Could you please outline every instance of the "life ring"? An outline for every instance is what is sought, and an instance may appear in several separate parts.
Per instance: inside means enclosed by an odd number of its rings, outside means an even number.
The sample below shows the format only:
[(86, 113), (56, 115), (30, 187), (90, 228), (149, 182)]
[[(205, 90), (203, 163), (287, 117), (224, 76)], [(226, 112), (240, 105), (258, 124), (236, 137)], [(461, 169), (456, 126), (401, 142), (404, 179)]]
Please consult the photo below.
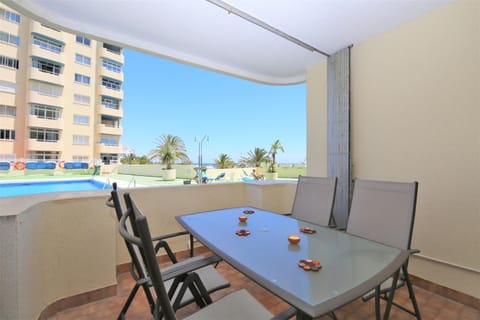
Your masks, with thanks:
[(24, 170), (25, 168), (26, 167), (24, 162), (18, 161), (17, 161), (14, 166), (15, 169), (18, 170)]
[(63, 170), (64, 166), (65, 161), (60, 161), (58, 164), (59, 168), (62, 168)]

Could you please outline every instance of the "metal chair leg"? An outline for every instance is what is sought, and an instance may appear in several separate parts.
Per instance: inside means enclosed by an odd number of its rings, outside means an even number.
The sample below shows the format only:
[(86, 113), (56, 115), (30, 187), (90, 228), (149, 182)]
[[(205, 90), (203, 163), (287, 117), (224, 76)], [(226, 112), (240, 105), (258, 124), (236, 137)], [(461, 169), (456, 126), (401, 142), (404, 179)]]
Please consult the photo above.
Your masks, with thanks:
[(409, 294), (410, 299), (414, 309), (415, 314), (414, 314), (417, 319), (417, 320), (421, 320), (421, 316), (419, 308), (416, 299), (411, 282), (407, 269), (406, 265), (405, 264), (402, 268), (405, 280)]
[(384, 320), (388, 320), (391, 308), (393, 301), (396, 288), (400, 272), (400, 269), (394, 273), (393, 277), (392, 286), (389, 293), (388, 297), (388, 301), (386, 306), (384, 316)]

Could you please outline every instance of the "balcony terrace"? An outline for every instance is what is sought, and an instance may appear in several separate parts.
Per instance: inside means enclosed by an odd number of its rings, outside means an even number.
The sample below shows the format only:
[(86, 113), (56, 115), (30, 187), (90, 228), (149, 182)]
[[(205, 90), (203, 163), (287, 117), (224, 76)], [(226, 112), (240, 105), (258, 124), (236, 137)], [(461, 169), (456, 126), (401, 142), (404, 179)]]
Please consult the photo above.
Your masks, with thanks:
[(37, 33), (45, 36), (50, 38), (58, 40), (59, 42), (63, 42), (63, 33), (60, 31), (41, 23), (36, 21), (32, 21), (31, 24), (31, 32)]
[[(478, 137), (480, 60), (478, 52), (480, 2), (465, 0), (416, 1), (350, 2), (340, 8), (336, 1), (285, 1), (273, 10), (261, 1), (227, 1), (234, 6), (228, 10), (219, 8), (224, 1), (197, 1), (187, 8), (177, 6), (180, 1), (144, 1), (142, 24), (131, 29), (131, 13), (138, 9), (135, 2), (121, 2), (115, 27), (108, 19), (91, 20), (90, 26), (78, 19), (78, 12), (88, 13), (84, 8), (94, 4), (97, 12), (109, 12), (110, 4), (91, 0), (76, 3), (59, 0), (48, 0), (34, 6), (20, 0), (1, 0), (26, 13), (38, 10), (46, 20), (69, 29), (107, 39), (124, 47), (137, 48), (179, 61), (268, 84), (307, 83), (307, 175), (321, 176), (332, 175), (332, 161), (340, 152), (329, 153), (330, 134), (340, 132), (351, 139), (340, 147), (350, 161), (337, 165), (350, 173), (346, 185), (355, 177), (383, 180), (420, 181), (412, 247), (421, 249), (421, 254), (410, 259), (409, 270), (416, 278), (415, 284), (456, 299), (478, 310), (480, 303), (480, 240), (478, 230), (480, 223), (480, 182)], [(72, 297), (79, 297), (84, 301), (94, 296), (113, 297), (124, 288), (117, 286), (116, 268), (127, 263), (128, 259), (118, 236), (113, 212), (104, 205), (108, 192), (99, 191), (79, 199), (56, 195), (45, 198), (9, 199), (2, 202), (0, 214), (1, 284), (0, 308), (10, 319), (36, 319), (52, 305), (56, 306)], [(290, 211), (294, 188), (287, 183), (264, 184), (233, 183), (132, 189), (131, 193), (147, 213), (155, 234), (180, 231), (174, 216), (185, 213), (234, 206), (249, 205), (283, 213)], [(479, 319), (478, 312), (416, 288), (425, 319)], [(344, 307), (342, 315), (346, 319), (370, 319), (371, 306), (358, 303)], [(334, 68), (338, 51), (349, 52), (346, 82), (340, 81)], [(343, 110), (348, 117), (343, 124), (351, 131), (340, 131), (338, 118), (329, 118)], [(117, 302), (108, 300), (93, 311), (111, 312)], [(300, 39), (284, 38), (272, 32), (272, 26)], [(256, 24), (237, 17), (247, 12), (257, 18)], [(100, 88), (100, 94), (124, 96), (122, 92)], [(271, 300), (260, 291), (256, 298), (270, 306)], [(186, 250), (186, 240), (175, 244), (175, 250)], [(141, 306), (138, 317), (150, 318)], [(343, 102), (341, 109), (336, 103)]]

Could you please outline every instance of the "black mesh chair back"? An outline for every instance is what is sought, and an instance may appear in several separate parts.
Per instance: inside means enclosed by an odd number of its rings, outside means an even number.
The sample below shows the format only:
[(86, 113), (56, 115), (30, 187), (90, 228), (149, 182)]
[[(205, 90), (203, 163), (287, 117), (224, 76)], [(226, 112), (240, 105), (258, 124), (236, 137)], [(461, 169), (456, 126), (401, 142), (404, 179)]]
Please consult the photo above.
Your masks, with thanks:
[[(127, 207), (127, 211), (122, 215), (119, 225), (119, 232), (124, 239), (133, 246), (137, 246), (141, 252), (156, 296), (156, 302), (152, 313), (154, 319), (158, 320), (162, 319), (171, 320), (176, 320), (175, 310), (171, 302), (171, 297), (165, 285), (165, 278), (156, 259), (156, 252), (151, 240), (152, 239), (148, 225), (147, 219), (130, 196), (127, 192), (124, 196)], [(244, 289), (230, 294), (216, 302), (210, 304), (184, 319), (185, 320), (242, 320), (246, 319), (265, 320), (285, 320), (290, 318), (296, 313), (295, 309), (290, 308), (275, 317), (267, 310)], [(132, 224), (133, 226), (130, 232), (127, 227), (127, 219), (134, 217)]]
[[(170, 259), (172, 265), (164, 268), (165, 273), (163, 277), (166, 279), (165, 287), (168, 288), (168, 294), (173, 303), (174, 310), (196, 301), (198, 307), (203, 307), (212, 302), (210, 293), (230, 286), (230, 283), (224, 279), (211, 264), (217, 264), (221, 259), (217, 256), (197, 256), (188, 258), (179, 262), (166, 240), (167, 239), (179, 236), (189, 235), (190, 245), (190, 254), (193, 255), (193, 238), (187, 231), (181, 231), (151, 238), (150, 241), (155, 244), (154, 249), (157, 254), (160, 249), (164, 249)], [(125, 240), (125, 244), (131, 258), (130, 271), (132, 278), (136, 281), (117, 319), (124, 319), (127, 312), (140, 287), (143, 289), (152, 313), (154, 312), (155, 303), (151, 289), (151, 280), (145, 265), (145, 259), (143, 251)], [(113, 189), (111, 193), (111, 197), (107, 200), (107, 206), (114, 208), (119, 222), (125, 212), (128, 212), (125, 228), (134, 235), (138, 235), (139, 233), (135, 224), (135, 217), (132, 210), (124, 211), (122, 204), (121, 199), (116, 183), (113, 183)], [(125, 194), (125, 202), (127, 209), (131, 209), (132, 204), (131, 199), (129, 194)]]

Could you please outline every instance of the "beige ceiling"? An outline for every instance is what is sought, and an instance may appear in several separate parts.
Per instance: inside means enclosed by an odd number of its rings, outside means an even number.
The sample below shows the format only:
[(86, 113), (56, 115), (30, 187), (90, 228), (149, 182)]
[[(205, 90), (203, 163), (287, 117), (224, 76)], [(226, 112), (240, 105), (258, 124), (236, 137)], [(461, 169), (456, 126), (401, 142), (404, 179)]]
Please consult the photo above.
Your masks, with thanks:
[[(6, 4), (23, 13), (62, 29), (86, 34), (94, 38), (105, 40), (130, 48), (260, 82), (275, 84), (287, 84), (304, 82), (306, 67), (325, 59), (325, 55), (310, 51), (252, 23), (205, 0), (0, 0)], [(229, 5), (323, 52), (330, 54), (345, 47), (359, 43), (446, 4), (453, 0), (223, 0)]]

